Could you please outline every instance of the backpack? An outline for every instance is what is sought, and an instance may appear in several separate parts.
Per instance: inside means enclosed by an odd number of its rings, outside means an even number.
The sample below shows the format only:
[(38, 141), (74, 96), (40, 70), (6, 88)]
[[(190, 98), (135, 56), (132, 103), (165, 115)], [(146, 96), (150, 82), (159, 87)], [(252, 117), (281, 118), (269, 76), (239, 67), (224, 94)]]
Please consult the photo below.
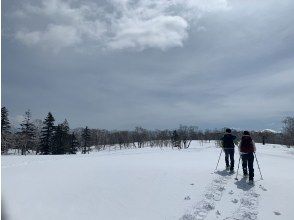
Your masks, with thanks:
[(254, 152), (254, 146), (252, 138), (248, 135), (246, 135), (242, 136), (242, 137), (240, 145), (240, 152), (246, 153), (250, 153)]

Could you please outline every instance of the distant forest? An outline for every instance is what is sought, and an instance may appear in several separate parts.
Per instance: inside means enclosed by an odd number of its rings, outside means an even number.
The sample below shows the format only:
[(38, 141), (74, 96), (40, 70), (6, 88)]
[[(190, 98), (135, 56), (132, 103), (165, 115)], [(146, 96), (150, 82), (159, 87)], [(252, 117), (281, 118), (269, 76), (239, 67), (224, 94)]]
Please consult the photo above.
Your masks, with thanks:
[[(75, 154), (78, 152), (85, 154), (95, 149), (99, 151), (115, 146), (116, 149), (152, 147), (169, 147), (181, 149), (188, 148), (192, 140), (198, 140), (208, 142), (212, 140), (219, 140), (224, 133), (224, 129), (201, 130), (196, 126), (192, 126), (180, 125), (178, 129), (174, 130), (167, 129), (161, 130), (149, 130), (141, 127), (137, 127), (133, 130), (119, 130), (91, 129), (87, 127), (81, 128), (70, 129), (68, 121), (65, 119), (63, 123), (55, 125), (54, 116), (49, 112), (43, 121), (39, 119), (32, 120), (31, 111), (27, 110), (23, 121), (20, 125), (20, 129), (12, 129), (8, 115), (8, 111), (6, 107), (1, 107), (1, 154), (19, 154), (23, 155), (30, 154), (55, 155), (62, 154)], [(261, 143), (282, 144), (289, 147), (294, 146), (294, 117), (287, 117), (283, 119), (283, 125), (282, 132), (274, 132), (270, 130), (256, 131), (251, 131), (251, 135), (255, 141)], [(240, 138), (242, 135), (242, 131), (233, 130), (232, 132)]]

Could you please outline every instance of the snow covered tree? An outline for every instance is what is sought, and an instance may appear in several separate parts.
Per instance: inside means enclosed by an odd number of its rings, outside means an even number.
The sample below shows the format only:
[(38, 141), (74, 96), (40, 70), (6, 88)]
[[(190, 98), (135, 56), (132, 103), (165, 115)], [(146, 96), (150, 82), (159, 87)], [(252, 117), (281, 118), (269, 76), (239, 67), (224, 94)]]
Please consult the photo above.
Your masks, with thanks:
[(43, 129), (42, 127), (41, 137), (41, 141), (40, 150), (41, 154), (45, 154), (46, 155), (52, 153), (53, 140), (54, 130), (55, 129), (54, 122), (55, 120), (51, 112), (49, 112), (43, 123), (44, 125)]
[(82, 136), (83, 144), (83, 148), (82, 152), (83, 154), (88, 153), (89, 153), (90, 149), (90, 132), (87, 126), (86, 127), (83, 131)]
[(23, 122), (23, 123), (19, 124), (21, 125), (21, 130), (19, 133), (20, 136), (19, 143), (21, 150), (21, 154), (25, 156), (29, 149), (34, 149), (36, 142), (35, 136), (36, 129), (34, 125), (31, 120), (31, 114), (30, 110), (27, 110), (25, 113), (25, 118)]
[(11, 139), (10, 124), (8, 116), (8, 109), (7, 111), (6, 107), (2, 107), (1, 110), (1, 152), (6, 154), (11, 144)]

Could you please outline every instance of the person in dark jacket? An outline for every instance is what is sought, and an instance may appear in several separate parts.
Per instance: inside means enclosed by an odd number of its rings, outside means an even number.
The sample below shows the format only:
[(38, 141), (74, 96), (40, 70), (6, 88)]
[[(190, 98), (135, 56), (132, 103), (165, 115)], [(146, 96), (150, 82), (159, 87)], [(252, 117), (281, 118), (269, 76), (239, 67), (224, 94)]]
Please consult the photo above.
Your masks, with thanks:
[(245, 178), (248, 174), (248, 169), (249, 171), (249, 183), (253, 183), (254, 177), (254, 170), (253, 166), (254, 158), (254, 153), (256, 150), (255, 144), (251, 137), (249, 132), (248, 131), (244, 131), (239, 146), (240, 155), (242, 159), (242, 162), (243, 174)]
[[(221, 137), (222, 145), (223, 149), (225, 153), (225, 159), (226, 167), (228, 170), (229, 168), (232, 173), (234, 170), (234, 148), (235, 146), (234, 141), (236, 138), (237, 137), (231, 134), (231, 129), (226, 129), (226, 132), (222, 138)], [(230, 159), (230, 164), (229, 161), (229, 157)]]

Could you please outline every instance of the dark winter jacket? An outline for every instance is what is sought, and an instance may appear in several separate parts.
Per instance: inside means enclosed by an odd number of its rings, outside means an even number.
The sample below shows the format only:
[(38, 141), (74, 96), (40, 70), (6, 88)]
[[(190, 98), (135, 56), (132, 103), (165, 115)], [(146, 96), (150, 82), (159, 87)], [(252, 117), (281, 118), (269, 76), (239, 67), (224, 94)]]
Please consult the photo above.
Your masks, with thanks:
[(235, 147), (234, 142), (234, 141), (236, 138), (237, 137), (229, 133), (227, 133), (221, 138), (222, 144), (222, 145), (224, 149), (233, 148)]
[(248, 135), (243, 135), (240, 143), (239, 146), (240, 153), (251, 153), (255, 152), (255, 144), (251, 137)]

